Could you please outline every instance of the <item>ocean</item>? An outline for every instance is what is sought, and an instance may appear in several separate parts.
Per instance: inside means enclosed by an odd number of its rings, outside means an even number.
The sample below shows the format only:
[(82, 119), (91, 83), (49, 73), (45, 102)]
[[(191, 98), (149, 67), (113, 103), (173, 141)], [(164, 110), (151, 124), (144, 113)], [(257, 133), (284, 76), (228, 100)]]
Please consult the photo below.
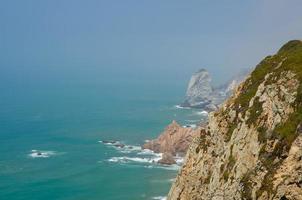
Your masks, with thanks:
[[(0, 97), (0, 200), (19, 200), (23, 199), (38, 200), (117, 200), (162, 199), (166, 196), (180, 165), (165, 166), (154, 163), (160, 156), (140, 149), (145, 140), (154, 139), (174, 119), (183, 125), (198, 123), (203, 117), (200, 110), (192, 109), (182, 109), (176, 106), (183, 100), (186, 83), (143, 83), (139, 84), (123, 82), (117, 83), (106, 82), (93, 84), (34, 85), (24, 86), (20, 85), (11, 87), (3, 86)], [(99, 142), (103, 140), (115, 140), (126, 145), (124, 149), (117, 148), (112, 145)]]

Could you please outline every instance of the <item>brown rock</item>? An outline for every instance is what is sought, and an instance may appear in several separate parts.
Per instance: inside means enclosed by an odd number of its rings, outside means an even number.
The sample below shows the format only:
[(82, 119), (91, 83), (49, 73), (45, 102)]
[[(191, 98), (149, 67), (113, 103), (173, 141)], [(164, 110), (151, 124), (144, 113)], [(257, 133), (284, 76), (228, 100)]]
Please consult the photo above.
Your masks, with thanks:
[(191, 128), (185, 127), (180, 126), (177, 122), (173, 120), (171, 124), (166, 127), (166, 128), (157, 139), (148, 142), (141, 147), (144, 149), (148, 149), (152, 150), (157, 153), (169, 153), (174, 156), (177, 154), (181, 154), (184, 155), (188, 149), (189, 145), (195, 136), (199, 135), (201, 129), (200, 127), (195, 129)]

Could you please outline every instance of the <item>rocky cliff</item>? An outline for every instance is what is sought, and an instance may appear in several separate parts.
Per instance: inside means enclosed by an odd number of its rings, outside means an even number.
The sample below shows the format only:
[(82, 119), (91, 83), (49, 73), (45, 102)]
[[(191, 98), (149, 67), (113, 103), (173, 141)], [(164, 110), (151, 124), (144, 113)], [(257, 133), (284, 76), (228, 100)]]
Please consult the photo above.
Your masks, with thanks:
[(185, 162), (176, 179), (168, 195), (169, 200), (196, 200), (261, 199), (279, 199), (283, 200), (290, 199), (302, 199), (302, 84), (302, 42), (295, 40), (287, 43), (274, 55), (267, 57), (257, 65), (255, 69), (245, 81), (237, 89), (234, 95), (226, 101), (220, 109), (210, 114), (208, 124), (205, 130), (202, 130), (200, 136), (194, 139), (186, 155)]

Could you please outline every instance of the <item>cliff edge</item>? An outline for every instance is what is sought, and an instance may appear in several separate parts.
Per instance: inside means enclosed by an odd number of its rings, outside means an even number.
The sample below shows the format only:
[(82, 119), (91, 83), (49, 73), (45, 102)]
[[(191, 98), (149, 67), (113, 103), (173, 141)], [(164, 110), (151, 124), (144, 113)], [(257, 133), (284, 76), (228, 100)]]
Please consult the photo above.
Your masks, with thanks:
[(269, 56), (260, 62), (246, 80), (238, 86), (235, 93), (215, 112), (209, 114), (209, 123), (199, 136), (194, 139), (187, 153), (184, 164), (170, 190), (168, 200), (195, 200), (262, 199), (283, 199), (302, 199), (302, 69), (302, 42), (298, 40), (287, 42), (274, 56)]

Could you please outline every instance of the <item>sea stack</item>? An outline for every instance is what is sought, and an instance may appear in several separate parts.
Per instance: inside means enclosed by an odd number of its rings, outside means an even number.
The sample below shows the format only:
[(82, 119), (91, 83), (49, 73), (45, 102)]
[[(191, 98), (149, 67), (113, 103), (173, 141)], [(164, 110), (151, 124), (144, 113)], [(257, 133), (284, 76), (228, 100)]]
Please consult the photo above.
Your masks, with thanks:
[(218, 86), (214, 87), (211, 83), (211, 77), (208, 71), (203, 68), (192, 75), (188, 85), (184, 102), (180, 105), (183, 107), (199, 108), (208, 111), (212, 111), (217, 110), (219, 106), (223, 103), (223, 101), (233, 94), (235, 88), (245, 79), (247, 75), (250, 70), (243, 70), (235, 75), (232, 79)]
[(192, 75), (187, 88), (185, 100), (182, 105), (184, 107), (193, 107), (200, 108), (210, 103), (211, 99), (210, 98), (213, 91), (211, 84), (211, 78), (209, 74), (205, 69), (201, 69)]

